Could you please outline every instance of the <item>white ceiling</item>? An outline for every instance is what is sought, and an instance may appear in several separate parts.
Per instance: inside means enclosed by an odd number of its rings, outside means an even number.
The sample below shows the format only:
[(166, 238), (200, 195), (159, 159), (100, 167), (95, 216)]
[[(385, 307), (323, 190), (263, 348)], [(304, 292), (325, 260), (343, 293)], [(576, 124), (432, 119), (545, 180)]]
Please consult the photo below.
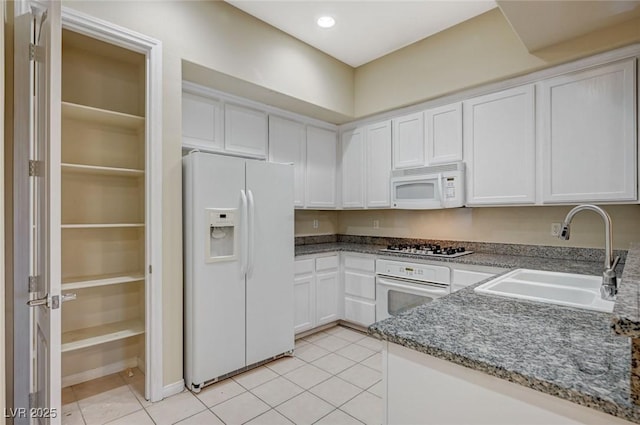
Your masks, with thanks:
[[(322, 1), (294, 0), (283, 1), (265, 0), (225, 0), (230, 4), (353, 67), (357, 67), (496, 7), (495, 1), (477, 0), (415, 0), (411, 1), (393, 0), (356, 0)], [(332, 29), (322, 29), (316, 25), (317, 17), (329, 15), (335, 18), (336, 24)]]

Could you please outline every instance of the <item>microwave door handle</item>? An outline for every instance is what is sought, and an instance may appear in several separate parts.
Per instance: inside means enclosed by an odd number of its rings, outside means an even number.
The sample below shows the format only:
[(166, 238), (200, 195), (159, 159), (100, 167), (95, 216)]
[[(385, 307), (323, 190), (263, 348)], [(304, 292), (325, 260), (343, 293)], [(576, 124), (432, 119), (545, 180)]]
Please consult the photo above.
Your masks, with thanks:
[(439, 173), (438, 176), (438, 184), (437, 184), (439, 192), (439, 197), (441, 208), (445, 208), (444, 195), (443, 177), (442, 173)]

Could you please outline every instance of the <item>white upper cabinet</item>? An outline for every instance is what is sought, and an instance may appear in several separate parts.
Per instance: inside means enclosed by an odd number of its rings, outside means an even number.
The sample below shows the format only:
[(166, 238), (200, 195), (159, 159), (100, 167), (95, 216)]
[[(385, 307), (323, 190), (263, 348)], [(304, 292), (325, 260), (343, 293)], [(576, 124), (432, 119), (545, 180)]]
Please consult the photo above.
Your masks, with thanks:
[(462, 160), (462, 102), (452, 104), (432, 109), (425, 111), (425, 129), (427, 160), (428, 164), (438, 164)]
[(183, 143), (187, 144), (193, 147), (201, 147), (205, 149), (216, 150), (224, 150), (224, 142), (223, 110), (221, 101), (212, 98), (200, 96), (187, 92), (183, 92), (182, 103), (182, 125)]
[(391, 120), (343, 131), (341, 138), (342, 160), (341, 164), (342, 192), (342, 208), (385, 208), (390, 206), (390, 184), (392, 140), (391, 127)]
[(424, 166), (426, 162), (423, 117), (423, 112), (419, 112), (393, 119), (393, 168), (398, 169)]
[(542, 176), (543, 185), (542, 196), (543, 203), (568, 202), (624, 201), (637, 200), (636, 177), (637, 161), (634, 108), (635, 98), (635, 60), (628, 60), (547, 80), (540, 83), (542, 101), (541, 106), (542, 131), (540, 137), (543, 161)]
[(294, 174), (295, 179), (294, 184), (294, 206), (299, 207), (304, 206), (305, 168), (306, 144), (306, 133), (304, 124), (294, 121), (276, 116), (271, 115), (269, 118), (269, 162), (290, 163), (294, 164), (295, 169)]
[(384, 121), (380, 123), (369, 125), (366, 129), (366, 206), (370, 208), (379, 208), (390, 207), (390, 183), (392, 142), (391, 125), (391, 121)]
[(535, 204), (535, 135), (534, 88), (532, 84), (470, 99), (464, 102), (464, 155), (467, 171), (467, 205)]
[(336, 203), (337, 145), (337, 136), (335, 131), (311, 126), (307, 126), (306, 179), (306, 188), (305, 207), (328, 208), (336, 208)]
[(267, 145), (268, 129), (267, 116), (266, 112), (230, 103), (225, 103), (224, 107), (225, 127), (225, 150), (231, 153), (235, 153), (240, 155), (261, 158), (266, 158), (267, 154)]
[(342, 206), (345, 208), (361, 208), (365, 206), (365, 131), (359, 127), (355, 129), (346, 131), (341, 136), (342, 161), (341, 165), (342, 179)]

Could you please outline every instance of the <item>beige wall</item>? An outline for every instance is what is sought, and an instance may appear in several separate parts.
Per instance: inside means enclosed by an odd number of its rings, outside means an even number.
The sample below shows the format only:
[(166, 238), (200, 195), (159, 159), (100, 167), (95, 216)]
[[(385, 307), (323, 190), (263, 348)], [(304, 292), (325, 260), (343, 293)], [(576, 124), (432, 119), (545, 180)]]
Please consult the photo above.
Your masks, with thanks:
[(523, 74), (627, 44), (640, 41), (640, 18), (537, 51), (533, 54), (529, 53), (498, 8), (357, 68), (355, 75), (355, 116), (360, 117), (428, 100), (483, 84)]
[[(600, 248), (604, 247), (604, 228), (601, 217), (591, 212), (583, 212), (575, 216), (572, 226), (571, 240), (563, 241), (550, 235), (551, 223), (562, 222), (571, 206), (539, 206), (533, 207), (465, 208), (442, 210), (392, 210), (340, 211), (338, 215), (338, 233), (353, 235), (382, 236), (504, 243)], [(619, 249), (628, 249), (630, 243), (640, 241), (640, 205), (612, 205), (603, 207), (612, 217), (614, 248)], [(373, 229), (373, 220), (379, 220), (380, 229)], [(310, 210), (304, 213), (311, 214)]]
[[(164, 384), (168, 385), (181, 379), (183, 375), (182, 316), (183, 289), (182, 274), (181, 105), (182, 60), (249, 82), (340, 114), (353, 115), (353, 69), (222, 2), (186, 1), (93, 2), (65, 1), (63, 5), (156, 38), (163, 42), (163, 236), (163, 266), (164, 272), (163, 307), (164, 313), (163, 332)], [(224, 91), (226, 87), (214, 87)]]
[[(338, 211), (301, 210), (295, 210), (295, 236), (327, 235), (338, 234)], [(313, 227), (314, 220), (318, 220), (318, 228)]]

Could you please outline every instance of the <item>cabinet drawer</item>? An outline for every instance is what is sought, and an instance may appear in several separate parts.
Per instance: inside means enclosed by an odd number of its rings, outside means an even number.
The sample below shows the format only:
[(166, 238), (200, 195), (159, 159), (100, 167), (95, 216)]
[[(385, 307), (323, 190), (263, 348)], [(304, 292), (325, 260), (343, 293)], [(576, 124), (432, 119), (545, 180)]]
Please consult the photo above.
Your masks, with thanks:
[(375, 270), (375, 258), (370, 258), (351, 256), (345, 256), (344, 262), (345, 268), (364, 271), (373, 273)]
[(348, 271), (345, 271), (345, 294), (348, 294), (369, 299), (375, 301), (375, 277), (372, 275), (368, 275), (360, 273)]
[(317, 258), (316, 261), (316, 271), (326, 270), (331, 269), (337, 269), (338, 267), (338, 257), (339, 256), (336, 255), (332, 256)]
[(302, 260), (296, 260), (294, 263), (294, 274), (296, 275), (313, 273), (314, 269), (314, 259), (306, 259)]
[(369, 326), (375, 322), (375, 314), (376, 306), (374, 302), (360, 300), (349, 297), (345, 297), (345, 320), (364, 326)]

